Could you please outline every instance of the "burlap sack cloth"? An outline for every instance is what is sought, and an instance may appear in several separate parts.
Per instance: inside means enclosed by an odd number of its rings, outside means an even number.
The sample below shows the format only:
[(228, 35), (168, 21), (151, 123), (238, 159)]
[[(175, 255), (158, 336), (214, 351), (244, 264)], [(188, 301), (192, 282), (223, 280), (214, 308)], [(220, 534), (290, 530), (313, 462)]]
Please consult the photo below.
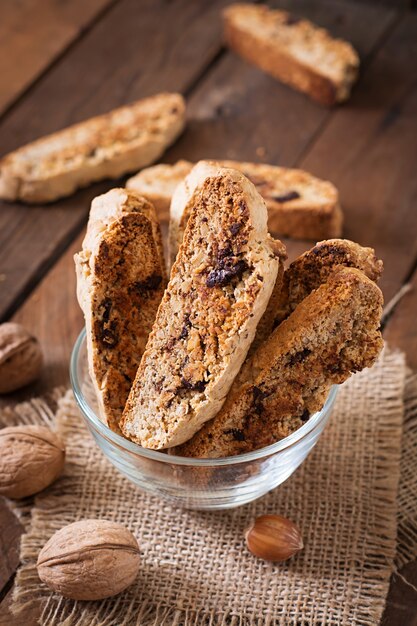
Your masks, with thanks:
[[(28, 507), (20, 505), (19, 510), (28, 527), (21, 548), (22, 565), (17, 575), (12, 609), (24, 623), (24, 609), (35, 602), (42, 603), (41, 623), (49, 625), (136, 625), (144, 626), (295, 625), (377, 625), (381, 617), (396, 554), (398, 566), (417, 555), (416, 511), (417, 463), (417, 386), (414, 378), (407, 388), (408, 417), (402, 455), (402, 483), (399, 491), (401, 445), (404, 417), (404, 392), (406, 388), (406, 370), (403, 355), (386, 350), (375, 368), (356, 375), (341, 387), (331, 421), (315, 449), (298, 471), (282, 486), (256, 502), (241, 508), (223, 512), (198, 512), (181, 510), (139, 491), (117, 473), (101, 454), (83, 425), (70, 392), (59, 400), (56, 416), (48, 402), (39, 399), (3, 414), (2, 422), (45, 422), (55, 426), (67, 444), (66, 475), (36, 500), (29, 520)], [(86, 603), (69, 601), (51, 593), (40, 582), (36, 574), (35, 562), (40, 549), (52, 534), (67, 523), (90, 517), (116, 520), (129, 527), (139, 539), (142, 553), (142, 566), (136, 583), (123, 594), (102, 602)], [(285, 564), (269, 564), (252, 557), (244, 546), (243, 531), (253, 517), (268, 512), (277, 512), (299, 523), (305, 542), (305, 549)], [(397, 520), (399, 524), (399, 544), (396, 548)]]

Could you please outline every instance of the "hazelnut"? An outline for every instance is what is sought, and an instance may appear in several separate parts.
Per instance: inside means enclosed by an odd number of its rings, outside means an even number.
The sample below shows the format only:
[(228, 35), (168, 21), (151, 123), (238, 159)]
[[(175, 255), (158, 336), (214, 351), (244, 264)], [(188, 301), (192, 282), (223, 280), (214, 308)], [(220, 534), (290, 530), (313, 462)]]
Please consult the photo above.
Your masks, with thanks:
[(257, 518), (246, 532), (245, 536), (247, 546), (250, 552), (256, 556), (264, 560), (278, 562), (287, 560), (303, 548), (303, 543), (300, 531), (296, 525), (290, 520), (281, 516), (275, 515), (264, 515)]
[(136, 578), (139, 568), (140, 557), (138, 544), (132, 533), (122, 525), (111, 521), (90, 519), (69, 524), (55, 533), (45, 545), (39, 554), (37, 564), (38, 574), (41, 580), (53, 590), (68, 598), (76, 600), (98, 600), (118, 594), (129, 586)]
[(0, 430), (0, 495), (15, 499), (23, 498), (34, 494), (44, 489), (57, 479), (63, 470), (65, 458), (65, 448), (59, 437), (46, 427), (34, 425), (23, 425), (25, 426), (8, 427)]
[(0, 394), (9, 393), (18, 389), (34, 381), (39, 375), (42, 367), (43, 359), (41, 349), (38, 341), (23, 327), (19, 324), (13, 323), (4, 323), (0, 325)]

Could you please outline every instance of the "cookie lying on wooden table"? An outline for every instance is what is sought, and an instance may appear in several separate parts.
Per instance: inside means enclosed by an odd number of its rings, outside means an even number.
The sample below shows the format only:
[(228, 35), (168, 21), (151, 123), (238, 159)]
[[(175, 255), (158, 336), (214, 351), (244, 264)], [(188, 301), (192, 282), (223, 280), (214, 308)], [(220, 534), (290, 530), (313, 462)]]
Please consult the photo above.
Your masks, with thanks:
[(195, 168), (189, 182), (191, 193), (184, 194), (182, 189), (176, 189), (175, 202), (188, 202), (192, 208), (181, 245), (144, 354), (128, 399), (121, 423), (121, 428), (125, 436), (147, 448), (160, 449), (175, 446), (189, 439), (202, 425), (219, 411), (253, 341), (257, 325), (265, 310), (275, 284), (279, 264), (267, 231), (267, 210), (264, 202), (251, 182), (235, 170), (202, 164)]
[(171, 452), (182, 456), (204, 458), (226, 457), (252, 451), (274, 443), (298, 429), (312, 414), (321, 409), (332, 385), (343, 383), (352, 373), (373, 365), (383, 345), (380, 329), (382, 309), (382, 294), (377, 285), (359, 270), (351, 268), (339, 268), (329, 275), (327, 281), (301, 301), (289, 317), (283, 321), (245, 364), (230, 390), (227, 400), (215, 418), (209, 422), (189, 441)]
[(157, 160), (174, 141), (185, 126), (185, 101), (179, 93), (162, 93), (113, 110), (109, 113), (92, 118), (32, 142), (7, 155), (0, 160), (0, 198), (8, 200), (19, 200), (29, 203), (40, 203), (49, 202), (73, 193), (77, 189), (104, 178), (117, 178), (128, 172), (147, 166)]
[(297, 18), (285, 11), (269, 9), (266, 5), (239, 3), (228, 7), (223, 11), (226, 43), (243, 58), (279, 80), (306, 94), (319, 103), (329, 105), (344, 101), (349, 97), (352, 86), (358, 74), (359, 58), (356, 52), (348, 42), (334, 38), (325, 30), (304, 19)]
[(148, 339), (166, 283), (165, 265), (163, 256), (161, 235), (154, 208), (149, 202), (132, 191), (124, 189), (114, 189), (94, 199), (91, 209), (86, 235), (82, 245), (82, 251), (75, 255), (78, 300), (85, 316), (87, 349), (90, 374), (99, 403), (101, 417), (113, 431), (119, 432), (119, 422), (133, 381)]

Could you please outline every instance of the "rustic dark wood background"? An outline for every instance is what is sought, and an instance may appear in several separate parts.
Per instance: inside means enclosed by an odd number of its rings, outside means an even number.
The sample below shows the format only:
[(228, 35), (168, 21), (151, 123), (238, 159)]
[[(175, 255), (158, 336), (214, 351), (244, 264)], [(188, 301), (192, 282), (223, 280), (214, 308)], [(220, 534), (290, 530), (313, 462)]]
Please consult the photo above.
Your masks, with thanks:
[[(189, 123), (184, 135), (162, 160), (173, 163), (176, 159), (225, 158), (261, 161), (304, 168), (338, 185), (346, 218), (344, 236), (374, 248), (386, 264), (382, 287), (387, 302), (408, 282), (413, 288), (398, 304), (383, 330), (387, 342), (406, 351), (410, 367), (417, 369), (417, 18), (410, 0), (388, 0), (372, 3), (332, 0), (279, 0), (270, 3), (307, 17), (352, 42), (362, 56), (362, 72), (350, 102), (336, 109), (324, 109), (251, 67), (224, 48), (221, 39), (220, 9), (230, 2), (222, 0), (0, 0), (0, 156), (39, 136), (159, 90), (179, 90), (187, 97)], [(114, 186), (114, 182), (99, 183), (51, 206), (31, 207), (3, 203), (0, 208), (0, 321), (11, 319), (24, 323), (41, 341), (47, 360), (42, 380), (29, 388), (1, 401), (18, 402), (60, 384), (68, 384), (68, 361), (72, 345), (84, 322), (75, 299), (75, 279), (72, 256), (79, 249), (92, 197)], [(0, 498), (0, 626), (18, 623), (8, 611), (15, 572), (19, 561), (18, 545), (22, 527)], [(393, 576), (382, 626), (417, 626), (417, 565), (415, 561)], [(287, 242), (290, 259), (311, 246), (311, 242)], [(35, 610), (26, 625), (37, 623)]]

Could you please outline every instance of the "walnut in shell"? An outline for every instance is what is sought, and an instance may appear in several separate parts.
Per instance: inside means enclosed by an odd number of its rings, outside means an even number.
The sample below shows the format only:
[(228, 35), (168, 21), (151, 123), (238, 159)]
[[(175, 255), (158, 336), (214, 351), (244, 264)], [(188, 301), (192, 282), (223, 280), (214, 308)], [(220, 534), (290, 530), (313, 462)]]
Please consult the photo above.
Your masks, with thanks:
[(90, 519), (72, 523), (58, 531), (51, 537), (40, 552), (37, 563), (38, 574), (41, 580), (53, 590), (68, 598), (79, 600), (98, 600), (115, 595), (127, 588), (136, 578), (139, 568), (140, 557), (138, 544), (132, 533), (122, 525), (112, 521)]
[(42, 368), (43, 360), (42, 352), (38, 341), (23, 327), (19, 324), (13, 323), (4, 323), (0, 325), (0, 393), (9, 393), (18, 389), (34, 381), (39, 375)]
[(59, 437), (46, 427), (34, 425), (23, 425), (25, 426), (8, 427), (0, 430), (0, 494), (9, 498), (18, 499), (32, 495), (44, 489), (57, 479), (63, 470), (65, 458), (65, 448)]

